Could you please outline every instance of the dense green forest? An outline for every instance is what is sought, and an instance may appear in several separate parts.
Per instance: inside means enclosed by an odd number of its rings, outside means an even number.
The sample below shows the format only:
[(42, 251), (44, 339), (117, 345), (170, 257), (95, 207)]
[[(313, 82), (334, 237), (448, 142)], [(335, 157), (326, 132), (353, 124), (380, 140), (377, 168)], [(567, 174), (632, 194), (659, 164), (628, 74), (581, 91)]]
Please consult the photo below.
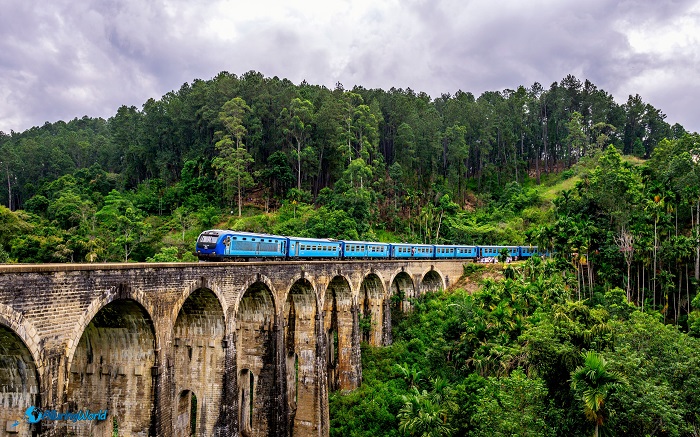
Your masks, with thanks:
[(621, 105), (594, 84), (569, 76), (545, 89), (541, 84), (474, 95), (463, 91), (435, 98), (407, 89), (328, 88), (250, 73), (239, 76), (223, 72), (209, 81), (197, 80), (139, 108), (123, 106), (108, 120), (85, 117), (0, 135), (0, 252), (0, 262), (191, 261), (195, 239), (201, 230), (217, 227), (311, 237), (468, 244), (536, 244), (554, 254), (547, 262), (537, 259), (505, 268), (503, 281), (489, 281), (475, 294), (457, 291), (423, 297), (410, 315), (396, 320), (395, 344), (387, 349), (363, 349), (364, 386), (354, 393), (331, 396), (333, 435), (587, 435), (596, 430), (628, 435), (697, 435), (700, 419), (696, 392), (700, 306), (697, 290), (700, 273), (700, 135), (667, 123), (664, 114), (635, 95)]
[[(700, 340), (679, 331), (675, 326), (664, 324), (659, 311), (644, 311), (627, 302), (625, 290), (615, 287), (585, 300), (572, 299), (571, 290), (577, 274), (556, 260), (546, 261), (535, 258), (520, 265), (507, 267), (505, 280), (485, 279), (481, 289), (472, 294), (460, 290), (450, 293), (437, 292), (415, 301), (414, 311), (402, 319), (395, 314), (394, 344), (379, 349), (362, 345), (363, 385), (352, 393), (331, 393), (331, 436), (587, 436), (595, 435), (646, 436), (695, 436), (700, 425)], [(484, 265), (470, 265), (470, 274), (478, 276)]]

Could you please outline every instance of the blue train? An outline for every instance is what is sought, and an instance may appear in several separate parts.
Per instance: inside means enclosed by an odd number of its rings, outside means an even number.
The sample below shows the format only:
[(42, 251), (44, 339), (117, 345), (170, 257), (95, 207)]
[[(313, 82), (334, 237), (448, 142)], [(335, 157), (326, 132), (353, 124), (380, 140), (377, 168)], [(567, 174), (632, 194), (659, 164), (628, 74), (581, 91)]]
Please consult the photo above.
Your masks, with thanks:
[(225, 230), (208, 230), (201, 233), (196, 244), (196, 254), (200, 260), (219, 261), (230, 259), (246, 260), (251, 259), (397, 259), (454, 259), (495, 260), (505, 247), (508, 251), (510, 258), (515, 259), (527, 258), (539, 253), (537, 246), (483, 246), (412, 244), (408, 243), (387, 243), (292, 237)]

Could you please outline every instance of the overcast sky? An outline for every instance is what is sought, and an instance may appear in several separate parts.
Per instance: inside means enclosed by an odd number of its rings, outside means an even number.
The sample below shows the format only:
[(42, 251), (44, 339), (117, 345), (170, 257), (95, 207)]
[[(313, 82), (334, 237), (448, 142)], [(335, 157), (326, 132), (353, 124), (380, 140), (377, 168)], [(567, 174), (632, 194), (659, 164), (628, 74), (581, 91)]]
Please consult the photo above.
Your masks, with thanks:
[(571, 1), (567, 0), (372, 0), (332, 1), (258, 0), (254, 1), (198, 0), (165, 1), (159, 0), (0, 0), (0, 131), (21, 131), (36, 125), (85, 116), (110, 118), (122, 104), (140, 106), (149, 98), (157, 98), (195, 79), (210, 79), (223, 70), (240, 75), (253, 69), (266, 75), (333, 87), (339, 81), (348, 89), (357, 84), (369, 88), (409, 88), (436, 96), (461, 90), (476, 94), (540, 82), (545, 88), (569, 74), (589, 80), (622, 102), (635, 93), (667, 115), (668, 123), (680, 123), (691, 131), (700, 131), (700, 0)]

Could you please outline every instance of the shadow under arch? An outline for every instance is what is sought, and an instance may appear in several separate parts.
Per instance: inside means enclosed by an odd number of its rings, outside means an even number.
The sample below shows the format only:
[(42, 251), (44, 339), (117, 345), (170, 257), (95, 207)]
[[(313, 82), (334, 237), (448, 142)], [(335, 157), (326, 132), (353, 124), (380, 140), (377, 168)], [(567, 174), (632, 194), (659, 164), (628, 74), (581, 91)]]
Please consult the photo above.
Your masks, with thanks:
[(431, 269), (423, 276), (420, 283), (419, 292), (420, 295), (423, 295), (427, 293), (436, 292), (444, 289), (445, 287), (444, 275), (443, 275), (437, 270)]
[(416, 289), (412, 275), (404, 270), (396, 274), (392, 279), (392, 280), (388, 296), (392, 304), (392, 309), (397, 309), (403, 312), (408, 312), (411, 308), (411, 299), (415, 299), (417, 295)]
[(383, 335), (384, 331), (385, 288), (381, 277), (376, 273), (369, 273), (363, 279), (361, 283), (358, 298), (360, 340), (366, 342), (374, 346), (380, 346), (384, 344), (384, 339)]
[(155, 434), (155, 387), (157, 383), (157, 375), (155, 347), (156, 341), (153, 322), (148, 312), (139, 302), (128, 298), (118, 298), (112, 300), (97, 311), (85, 328), (76, 347), (71, 362), (66, 392), (67, 408), (73, 411), (87, 407), (93, 411), (108, 409), (107, 420), (95, 422), (89, 431), (79, 423), (67, 423), (68, 431), (80, 436), (88, 432), (100, 435), (108, 435), (116, 429), (132, 433)]
[[(200, 435), (198, 432), (198, 417), (199, 400), (194, 391), (190, 389), (183, 389), (176, 397), (174, 405), (174, 415), (173, 435), (176, 437), (186, 437)], [(212, 435), (210, 434), (202, 434), (205, 435)]]
[(406, 316), (406, 314), (412, 310), (412, 301), (417, 297), (416, 288), (411, 274), (402, 270), (393, 277), (390, 286), (388, 296), (385, 300), (385, 320), (384, 345), (392, 344), (394, 335), (393, 330)]
[(176, 320), (185, 301), (194, 293), (202, 289), (206, 289), (216, 297), (223, 312), (225, 320), (227, 318), (229, 307), (228, 303), (225, 297), (219, 288), (213, 284), (209, 283), (206, 278), (202, 277), (202, 278), (189, 286), (182, 292), (181, 296), (177, 299), (173, 305), (172, 314), (172, 320)]
[[(307, 278), (301, 277), (290, 286), (283, 309), (284, 322), (284, 343), (287, 386), (287, 397), (292, 435), (308, 435), (313, 432), (318, 424), (316, 414), (319, 410), (318, 382), (318, 328), (317, 323), (319, 319), (317, 296), (313, 285)], [(303, 404), (303, 408), (297, 407)]]
[(215, 419), (199, 412), (197, 408), (212, 405), (220, 405), (223, 392), (226, 351), (224, 347), (224, 339), (226, 327), (224, 310), (218, 297), (209, 288), (199, 288), (188, 295), (181, 307), (173, 327), (173, 343), (174, 377), (175, 393), (181, 393), (188, 390), (194, 393), (196, 388), (195, 402), (188, 401), (191, 408), (186, 411), (182, 410), (184, 400), (178, 397), (173, 399), (177, 414), (173, 415), (173, 429), (176, 430), (175, 435), (191, 435), (181, 433), (191, 429), (186, 426), (182, 415), (188, 413), (188, 420), (196, 425), (195, 431), (192, 435), (214, 435)]
[(0, 318), (0, 407), (0, 423), (4, 426), (8, 424), (18, 423), (6, 431), (15, 432), (19, 435), (31, 435), (32, 430), (37, 431), (38, 425), (31, 425), (23, 420), (25, 412), (31, 405), (41, 409), (40, 378), (35, 358), (26, 343), (15, 329), (11, 327), (7, 320)]
[(241, 297), (236, 306), (236, 316), (228, 320), (235, 320), (235, 337), (231, 340), (235, 341), (235, 366), (226, 377), (235, 380), (227, 384), (233, 383), (231, 388), (234, 393), (236, 410), (235, 418), (228, 422), (234, 422), (241, 436), (257, 436), (280, 435), (285, 426), (280, 423), (280, 415), (277, 411), (279, 396), (284, 390), (277, 373), (280, 358), (277, 352), (279, 339), (276, 319), (274, 295), (271, 287), (262, 280), (258, 280), (246, 285)]
[(15, 310), (11, 307), (4, 304), (0, 303), (0, 325), (4, 325), (15, 333), (22, 341), (29, 351), (37, 367), (37, 371), (41, 374), (43, 370), (41, 362), (41, 353), (36, 342), (39, 340), (39, 336), (33, 324), (29, 321), (20, 313)]
[[(91, 301), (89, 305), (80, 317), (77, 322), (67, 341), (66, 348), (67, 366), (70, 369), (78, 343), (88, 325), (96, 315), (101, 310), (111, 303), (117, 300), (132, 300), (140, 306), (153, 324), (153, 317), (154, 311), (144, 293), (133, 290), (124, 284), (119, 284)], [(157, 337), (155, 337), (155, 350), (160, 348)]]
[(324, 338), (326, 345), (326, 360), (328, 384), (329, 390), (353, 390), (359, 386), (361, 378), (359, 359), (360, 351), (359, 341), (360, 343), (357, 313), (357, 307), (353, 305), (351, 285), (347, 278), (338, 275), (331, 280), (325, 292), (323, 302)]

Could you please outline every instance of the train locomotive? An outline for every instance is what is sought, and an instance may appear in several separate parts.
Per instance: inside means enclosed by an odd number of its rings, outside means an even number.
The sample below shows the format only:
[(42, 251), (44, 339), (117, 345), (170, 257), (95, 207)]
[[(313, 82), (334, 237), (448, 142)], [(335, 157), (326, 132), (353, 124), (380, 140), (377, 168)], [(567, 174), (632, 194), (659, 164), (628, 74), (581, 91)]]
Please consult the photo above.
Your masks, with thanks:
[(490, 246), (442, 245), (399, 243), (386, 243), (313, 238), (292, 237), (266, 234), (214, 229), (201, 232), (196, 244), (196, 256), (202, 261), (248, 260), (259, 259), (293, 260), (334, 259), (344, 260), (361, 259), (452, 259), (495, 260), (504, 248), (508, 250), (509, 257), (514, 260), (528, 258), (536, 254), (541, 255), (536, 246)]

